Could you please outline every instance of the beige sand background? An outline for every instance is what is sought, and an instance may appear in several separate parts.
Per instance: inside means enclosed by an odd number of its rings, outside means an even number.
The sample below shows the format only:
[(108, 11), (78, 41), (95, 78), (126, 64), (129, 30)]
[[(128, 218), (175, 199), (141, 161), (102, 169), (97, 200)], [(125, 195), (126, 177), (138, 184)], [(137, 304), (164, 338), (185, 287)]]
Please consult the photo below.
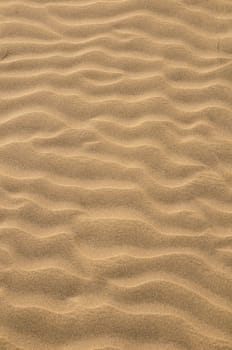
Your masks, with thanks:
[(0, 310), (0, 350), (74, 349), (85, 350), (232, 350), (232, 342), (232, 141), (232, 0), (1, 0), (0, 5)]

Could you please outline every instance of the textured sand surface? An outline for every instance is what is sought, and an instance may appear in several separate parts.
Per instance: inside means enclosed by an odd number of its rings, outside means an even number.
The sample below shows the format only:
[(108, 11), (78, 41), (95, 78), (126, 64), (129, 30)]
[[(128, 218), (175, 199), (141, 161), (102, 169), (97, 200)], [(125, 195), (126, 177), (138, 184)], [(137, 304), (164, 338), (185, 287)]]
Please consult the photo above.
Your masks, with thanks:
[(232, 0), (1, 0), (0, 5), (0, 302), (0, 350), (232, 350), (232, 69)]

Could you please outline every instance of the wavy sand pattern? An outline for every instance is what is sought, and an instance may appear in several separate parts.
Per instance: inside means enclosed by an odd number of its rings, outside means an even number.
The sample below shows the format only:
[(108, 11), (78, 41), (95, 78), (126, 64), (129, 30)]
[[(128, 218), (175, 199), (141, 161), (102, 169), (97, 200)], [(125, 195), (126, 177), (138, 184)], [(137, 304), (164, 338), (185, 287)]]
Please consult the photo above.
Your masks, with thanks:
[(75, 350), (232, 350), (232, 166), (232, 2), (227, 0), (6, 0), (0, 2), (0, 143), (0, 296), (0, 349), (11, 350), (63, 349)]

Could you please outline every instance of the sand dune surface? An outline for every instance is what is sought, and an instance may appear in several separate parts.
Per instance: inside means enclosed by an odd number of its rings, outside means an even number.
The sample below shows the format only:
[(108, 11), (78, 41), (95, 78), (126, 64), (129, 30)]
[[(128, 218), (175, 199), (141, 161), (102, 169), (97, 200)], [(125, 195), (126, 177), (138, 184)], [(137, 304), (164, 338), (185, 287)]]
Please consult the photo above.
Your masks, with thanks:
[(5, 0), (0, 2), (0, 208), (0, 350), (232, 350), (232, 73), (232, 2), (228, 0)]

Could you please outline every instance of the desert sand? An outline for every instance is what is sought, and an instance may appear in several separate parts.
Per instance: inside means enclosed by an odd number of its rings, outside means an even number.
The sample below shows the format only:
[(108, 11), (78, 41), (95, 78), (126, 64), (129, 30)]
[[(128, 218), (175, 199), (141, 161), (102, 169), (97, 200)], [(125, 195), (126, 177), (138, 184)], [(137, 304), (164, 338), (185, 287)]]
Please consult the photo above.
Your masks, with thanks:
[(0, 294), (0, 350), (232, 350), (232, 69), (232, 0), (1, 0), (0, 5)]

